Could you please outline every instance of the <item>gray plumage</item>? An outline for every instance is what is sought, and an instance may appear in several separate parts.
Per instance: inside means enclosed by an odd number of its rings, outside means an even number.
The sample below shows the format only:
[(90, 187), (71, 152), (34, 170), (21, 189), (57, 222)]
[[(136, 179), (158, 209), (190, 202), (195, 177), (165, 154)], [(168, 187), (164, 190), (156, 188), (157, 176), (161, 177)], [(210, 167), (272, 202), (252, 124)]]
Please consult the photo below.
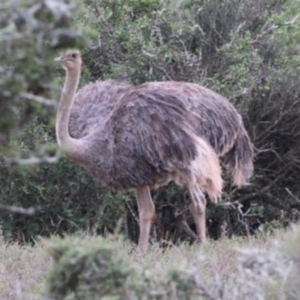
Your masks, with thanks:
[(78, 91), (74, 100), (69, 121), (69, 131), (71, 136), (78, 139), (88, 135), (90, 131), (107, 117), (112, 110), (115, 104), (131, 86), (125, 83), (119, 82), (112, 80), (108, 80), (106, 81), (99, 81), (95, 83), (91, 83), (84, 87)]
[[(191, 131), (208, 141), (219, 157), (226, 155), (227, 167), (234, 177), (234, 182), (239, 186), (245, 183), (251, 175), (253, 170), (253, 147), (248, 135), (244, 128), (241, 116), (230, 102), (220, 95), (208, 89), (192, 83), (178, 82), (151, 82), (136, 86), (131, 86), (124, 83), (108, 80), (91, 84), (83, 88), (77, 93), (71, 113), (69, 129), (71, 135), (75, 138), (81, 138), (86, 136), (94, 129), (96, 135), (92, 142), (94, 151), (100, 153), (92, 155), (105, 157), (103, 162), (100, 158), (88, 167), (94, 175), (101, 183), (121, 190), (142, 185), (157, 186), (164, 182), (167, 175), (170, 162), (188, 177), (187, 165), (195, 158), (196, 152), (192, 139), (187, 135), (186, 130)], [(105, 143), (110, 144), (111, 154), (107, 156), (97, 150), (98, 130), (105, 130), (105, 134), (101, 136), (99, 148)], [(106, 167), (100, 169), (101, 165)]]

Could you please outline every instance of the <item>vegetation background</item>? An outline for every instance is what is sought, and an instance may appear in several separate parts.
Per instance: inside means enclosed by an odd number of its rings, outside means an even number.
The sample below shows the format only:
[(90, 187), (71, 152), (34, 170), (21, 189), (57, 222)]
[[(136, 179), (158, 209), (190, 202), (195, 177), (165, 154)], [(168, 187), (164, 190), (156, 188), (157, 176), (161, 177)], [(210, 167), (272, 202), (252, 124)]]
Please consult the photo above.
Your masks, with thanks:
[[(132, 190), (122, 194), (113, 194), (106, 188), (99, 187), (83, 168), (63, 158), (57, 148), (54, 133), (55, 112), (64, 76), (63, 72), (52, 60), (64, 47), (78, 47), (82, 49), (85, 62), (81, 84), (111, 78), (136, 84), (152, 80), (178, 80), (195, 82), (208, 87), (228, 97), (241, 113), (256, 150), (255, 173), (249, 186), (238, 190), (227, 181), (222, 201), (218, 206), (209, 203), (207, 220), (209, 235), (212, 239), (220, 239), (219, 243), (208, 245), (203, 251), (211, 254), (212, 269), (196, 257), (194, 248), (174, 249), (162, 258), (161, 249), (144, 258), (142, 266), (126, 268), (136, 260), (135, 255), (124, 261), (114, 252), (116, 247), (129, 251), (131, 247), (119, 241), (109, 242), (98, 248), (93, 245), (102, 243), (101, 237), (86, 239), (84, 248), (80, 239), (70, 238), (61, 243), (55, 239), (51, 254), (55, 263), (50, 275), (48, 290), (60, 300), (76, 287), (74, 299), (96, 299), (85, 286), (93, 286), (94, 271), (103, 276), (103, 260), (111, 263), (113, 278), (124, 278), (125, 287), (118, 280), (106, 282), (107, 294), (112, 288), (124, 299), (190, 299), (201, 296), (206, 299), (263, 299), (259, 284), (261, 276), (275, 276), (282, 290), (272, 289), (268, 299), (299, 299), (298, 269), (290, 268), (286, 261), (292, 257), (299, 267), (299, 232), (291, 237), (290, 249), (285, 249), (286, 256), (272, 246), (273, 250), (259, 257), (253, 252), (246, 253), (239, 267), (229, 247), (240, 246), (238, 236), (247, 237), (251, 246), (251, 235), (267, 234), (297, 221), (300, 213), (300, 187), (298, 183), (300, 164), (300, 52), (300, 0), (140, 0), (77, 0), (3, 0), (0, 5), (0, 224), (2, 231), (0, 273), (4, 270), (9, 274), (0, 283), (1, 291), (11, 288), (9, 278), (26, 278), (32, 273), (37, 278), (27, 282), (26, 288), (34, 287), (50, 264), (38, 237), (62, 236), (82, 232), (107, 236), (117, 231), (127, 240), (135, 242), (138, 236), (137, 209)], [(194, 242), (183, 230), (186, 223), (194, 230), (193, 222), (186, 208), (188, 194), (172, 184), (167, 188), (152, 192), (158, 212), (151, 240), (169, 245)], [(160, 274), (172, 259), (176, 262), (184, 258), (188, 260), (181, 268), (188, 270), (195, 266), (202, 270), (208, 285), (203, 286), (196, 272), (183, 272), (172, 269), (163, 280), (155, 282), (147, 275), (151, 266)], [(12, 297), (10, 289), (3, 299), (40, 299), (30, 296), (21, 298), (18, 286)], [(237, 287), (236, 294), (223, 290), (224, 280)], [(86, 266), (86, 272), (80, 277), (75, 265)], [(207, 269), (216, 271), (222, 280), (218, 281)], [(50, 280), (67, 276), (71, 282)], [(293, 287), (285, 294), (286, 283)], [(222, 260), (225, 256), (229, 258), (225, 264)], [(151, 288), (145, 290), (145, 281)], [(89, 266), (98, 267), (92, 272)], [(261, 244), (268, 243), (262, 237)], [(120, 299), (113, 295), (111, 299)]]
[[(266, 232), (286, 226), (299, 218), (300, 206), (300, 187), (298, 183), (300, 163), (300, 103), (299, 99), (300, 57), (299, 51), (300, 31), (300, 3), (296, 0), (181, 0), (130, 0), (125, 2), (118, 0), (98, 0), (72, 1), (38, 0), (20, 1), (6, 1), (0, 5), (0, 37), (2, 45), (0, 52), (0, 161), (0, 197), (1, 201), (0, 224), (6, 241), (32, 242), (39, 236), (60, 235), (82, 231), (104, 234), (115, 231), (115, 227), (130, 240), (136, 241), (138, 236), (137, 211), (132, 190), (125, 194), (113, 194), (106, 188), (99, 187), (81, 167), (61, 157), (55, 146), (54, 125), (56, 105), (64, 74), (52, 61), (56, 53), (65, 47), (76, 46), (82, 48), (85, 62), (82, 84), (92, 81), (112, 78), (136, 84), (152, 80), (178, 80), (195, 82), (208, 87), (228, 97), (243, 115), (244, 122), (256, 147), (255, 174), (249, 186), (238, 191), (228, 182), (220, 206), (208, 205), (208, 230), (211, 238), (217, 239), (223, 235), (249, 235), (259, 232)], [(188, 195), (171, 184), (167, 189), (152, 192), (158, 213), (152, 236), (153, 240), (177, 243), (185, 240), (192, 241), (183, 230), (185, 222), (193, 229), (193, 224), (185, 206)], [(33, 208), (33, 215), (11, 213), (11, 206)]]

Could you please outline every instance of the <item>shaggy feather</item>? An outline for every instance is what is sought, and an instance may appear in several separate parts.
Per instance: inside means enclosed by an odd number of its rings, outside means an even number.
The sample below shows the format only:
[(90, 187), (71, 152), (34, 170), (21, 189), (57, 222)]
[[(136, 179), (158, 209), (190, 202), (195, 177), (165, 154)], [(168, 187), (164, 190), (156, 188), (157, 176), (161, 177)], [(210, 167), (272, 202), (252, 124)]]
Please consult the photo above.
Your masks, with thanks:
[[(147, 185), (152, 186), (159, 186), (177, 178), (190, 178), (192, 170), (191, 163), (197, 157), (199, 150), (192, 139), (186, 132), (191, 132), (208, 142), (218, 156), (226, 155), (227, 169), (232, 174), (234, 183), (239, 186), (245, 184), (252, 174), (253, 166), (253, 146), (243, 125), (242, 118), (232, 104), (224, 97), (208, 89), (192, 83), (176, 82), (151, 82), (136, 86), (110, 81), (95, 83), (87, 86), (78, 92), (72, 109), (69, 127), (71, 135), (76, 138), (85, 138), (85, 142), (89, 144), (89, 149), (95, 149), (95, 156), (105, 157), (105, 161), (100, 160), (88, 167), (101, 182), (117, 189)], [(99, 131), (104, 132), (99, 139)], [(85, 101), (88, 94), (89, 101)]]
[(79, 90), (76, 95), (73, 104), (69, 121), (69, 131), (71, 136), (77, 139), (87, 136), (90, 132), (107, 118), (114, 106), (127, 90), (129, 89), (130, 85), (125, 83), (119, 82), (112, 80), (105, 81), (100, 81), (88, 84)]

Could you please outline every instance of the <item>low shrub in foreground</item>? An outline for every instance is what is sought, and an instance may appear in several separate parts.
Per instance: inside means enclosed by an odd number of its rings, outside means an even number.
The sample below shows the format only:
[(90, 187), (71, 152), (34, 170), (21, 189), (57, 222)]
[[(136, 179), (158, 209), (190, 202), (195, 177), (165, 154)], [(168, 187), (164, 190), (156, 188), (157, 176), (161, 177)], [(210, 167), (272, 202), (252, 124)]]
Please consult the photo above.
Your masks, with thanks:
[[(69, 237), (63, 240), (55, 238), (51, 240), (49, 249), (54, 261), (48, 277), (47, 286), (49, 299), (169, 299), (208, 299), (212, 300), (259, 299), (299, 299), (300, 293), (300, 271), (299, 267), (300, 259), (300, 228), (295, 228), (285, 235), (282, 243), (274, 242), (270, 245), (269, 250), (261, 250), (253, 248), (241, 250), (238, 267), (232, 272), (222, 272), (222, 262), (218, 264), (209, 274), (208, 269), (215, 251), (212, 251), (217, 243), (212, 243), (196, 248), (192, 258), (181, 255), (175, 256), (176, 251), (181, 252), (183, 248), (177, 248), (169, 258), (174, 263), (168, 263), (158, 260), (159, 255), (149, 264), (148, 258), (155, 255), (154, 250), (158, 253), (159, 249), (151, 248), (144, 258), (140, 252), (128, 256), (121, 240), (117, 241), (104, 240), (100, 237)], [(226, 264), (224, 260), (229, 259), (230, 252), (226, 252), (221, 261)], [(162, 255), (167, 256), (169, 250), (173, 252), (174, 248), (168, 250)], [(199, 254), (204, 251), (204, 255)]]

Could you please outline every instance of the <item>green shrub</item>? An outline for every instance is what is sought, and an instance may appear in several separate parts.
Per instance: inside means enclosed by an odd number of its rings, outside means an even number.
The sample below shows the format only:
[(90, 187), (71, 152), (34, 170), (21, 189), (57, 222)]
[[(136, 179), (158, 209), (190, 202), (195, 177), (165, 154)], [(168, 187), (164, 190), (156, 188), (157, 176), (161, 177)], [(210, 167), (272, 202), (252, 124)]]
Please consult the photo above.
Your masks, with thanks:
[[(222, 240), (219, 245), (214, 243), (206, 248), (188, 248), (186, 244), (174, 249), (168, 249), (162, 254), (157, 248), (153, 247), (146, 253), (135, 253), (128, 256), (126, 244), (120, 239), (104, 239), (100, 237), (68, 237), (64, 240), (55, 238), (46, 243), (54, 261), (47, 279), (47, 294), (52, 299), (171, 299), (187, 299), (231, 300), (244, 299), (248, 300), (259, 299), (282, 300), (299, 298), (299, 228), (295, 226), (292, 230), (284, 232), (277, 232), (277, 236), (260, 249), (266, 236), (262, 236), (254, 241), (254, 247), (245, 248), (245, 240), (231, 241), (231, 247), (227, 248), (226, 239)], [(230, 260), (234, 251), (234, 262), (224, 261), (224, 255)], [(239, 249), (231, 249), (234, 243)], [(281, 241), (276, 240), (281, 237)]]
[[(73, 46), (82, 44), (83, 40), (80, 33), (73, 25), (71, 16), (74, 11), (74, 6), (67, 1), (48, 0), (38, 1), (34, 0), (28, 1), (18, 1), (17, 5), (8, 0), (1, 4), (0, 13), (0, 29), (1, 41), (0, 58), (1, 62), (0, 71), (0, 109), (1, 113), (0, 124), (0, 144), (2, 152), (4, 146), (8, 146), (10, 139), (10, 135), (17, 132), (30, 120), (32, 116), (38, 113), (41, 117), (48, 119), (49, 110), (47, 106), (54, 106), (55, 102), (51, 101), (53, 94), (53, 86), (52, 84), (55, 72), (55, 66), (53, 62), (55, 51), (68, 46)], [(46, 103), (46, 107), (42, 105)]]

